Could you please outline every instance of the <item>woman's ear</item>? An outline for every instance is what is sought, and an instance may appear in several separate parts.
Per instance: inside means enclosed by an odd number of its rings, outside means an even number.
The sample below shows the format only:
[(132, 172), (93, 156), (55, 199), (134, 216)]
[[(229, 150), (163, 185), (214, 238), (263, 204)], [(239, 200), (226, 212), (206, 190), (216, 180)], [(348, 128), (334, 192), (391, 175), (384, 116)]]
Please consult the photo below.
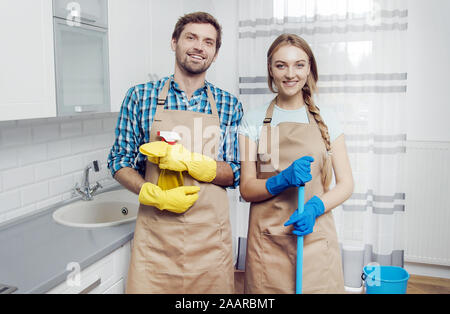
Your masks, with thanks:
[(267, 67), (268, 65), (268, 71), (270, 76), (273, 77), (272, 68), (271, 69), (271, 64), (268, 63)]

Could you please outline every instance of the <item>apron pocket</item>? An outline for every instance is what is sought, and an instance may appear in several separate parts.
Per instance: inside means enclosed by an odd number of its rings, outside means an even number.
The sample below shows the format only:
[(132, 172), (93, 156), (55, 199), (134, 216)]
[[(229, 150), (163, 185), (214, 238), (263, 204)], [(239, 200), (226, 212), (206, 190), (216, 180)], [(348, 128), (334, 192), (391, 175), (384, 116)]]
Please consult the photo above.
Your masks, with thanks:
[(296, 245), (297, 241), (295, 235), (278, 235), (265, 233), (261, 233), (261, 246), (262, 244), (261, 260), (263, 272), (261, 278), (261, 285), (264, 289), (265, 293), (293, 293), (295, 290), (295, 276), (296, 254)]
[(141, 247), (142, 256), (145, 256), (148, 269), (152, 272), (157, 273), (169, 273), (178, 274), (182, 273), (183, 262), (184, 258), (184, 252), (183, 248), (184, 244), (184, 229), (182, 223), (169, 223), (161, 221), (147, 221), (146, 227), (146, 235), (144, 239), (141, 238), (141, 241), (145, 239), (145, 243), (135, 243)]
[(330, 254), (329, 243), (326, 234), (319, 232), (314, 232), (304, 237), (303, 260), (303, 284), (302, 282), (303, 293), (325, 293), (328, 291), (330, 276), (330, 268), (332, 261)]
[[(262, 233), (262, 253), (261, 260), (263, 268), (263, 273), (261, 279), (262, 286), (266, 288), (267, 293), (295, 293), (296, 267), (297, 241), (297, 236), (293, 235), (278, 235)], [(331, 261), (327, 238), (325, 234), (319, 232), (315, 232), (304, 237), (303, 260), (303, 281), (302, 285), (303, 289), (303, 293), (314, 293), (327, 291), (330, 265)]]
[(180, 274), (200, 272), (212, 269), (216, 269), (224, 262), (224, 246), (222, 242), (221, 230), (218, 224), (170, 223), (159, 221), (147, 223), (146, 254), (148, 264), (153, 266), (155, 272)]
[(184, 241), (183, 250), (184, 254), (183, 258), (184, 262), (183, 264), (185, 272), (192, 273), (208, 270), (214, 271), (222, 268), (225, 261), (225, 257), (224, 246), (222, 242), (222, 232), (218, 224), (204, 224), (184, 223)]

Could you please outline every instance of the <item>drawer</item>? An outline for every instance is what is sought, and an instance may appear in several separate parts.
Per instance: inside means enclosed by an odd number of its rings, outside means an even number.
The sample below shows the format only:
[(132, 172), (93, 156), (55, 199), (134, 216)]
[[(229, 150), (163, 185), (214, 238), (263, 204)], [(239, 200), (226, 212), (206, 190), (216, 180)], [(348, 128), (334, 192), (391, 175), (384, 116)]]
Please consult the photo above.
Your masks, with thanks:
[(114, 279), (114, 252), (80, 272), (79, 273), (75, 262), (74, 267), (68, 277), (63, 283), (47, 292), (49, 294), (69, 294), (92, 293), (100, 293), (105, 289), (109, 288)]
[(103, 294), (124, 294), (125, 292), (125, 290), (124, 281), (122, 277), (120, 280), (115, 283), (109, 288), (105, 291), (104, 290)]

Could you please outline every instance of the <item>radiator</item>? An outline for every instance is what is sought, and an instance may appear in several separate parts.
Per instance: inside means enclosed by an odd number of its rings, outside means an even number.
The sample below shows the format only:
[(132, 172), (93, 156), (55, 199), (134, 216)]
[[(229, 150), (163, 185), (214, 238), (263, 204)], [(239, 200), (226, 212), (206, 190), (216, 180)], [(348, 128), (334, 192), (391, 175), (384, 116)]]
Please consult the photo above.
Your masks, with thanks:
[(405, 261), (410, 262), (432, 264), (450, 266), (450, 142), (422, 142), (408, 141), (406, 162), (407, 176), (406, 192), (405, 233)]

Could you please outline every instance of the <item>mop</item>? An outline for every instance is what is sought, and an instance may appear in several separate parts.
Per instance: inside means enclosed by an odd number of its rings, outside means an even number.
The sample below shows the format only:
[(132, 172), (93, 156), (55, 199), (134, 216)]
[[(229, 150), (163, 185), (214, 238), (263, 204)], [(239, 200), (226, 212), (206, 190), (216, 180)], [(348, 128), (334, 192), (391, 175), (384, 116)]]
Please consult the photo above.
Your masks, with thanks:
[[(297, 250), (296, 273), (296, 294), (302, 294), (302, 282), (303, 260), (303, 236), (297, 236)], [(298, 206), (297, 213), (300, 214), (304, 211), (304, 185), (303, 185), (298, 188)]]

